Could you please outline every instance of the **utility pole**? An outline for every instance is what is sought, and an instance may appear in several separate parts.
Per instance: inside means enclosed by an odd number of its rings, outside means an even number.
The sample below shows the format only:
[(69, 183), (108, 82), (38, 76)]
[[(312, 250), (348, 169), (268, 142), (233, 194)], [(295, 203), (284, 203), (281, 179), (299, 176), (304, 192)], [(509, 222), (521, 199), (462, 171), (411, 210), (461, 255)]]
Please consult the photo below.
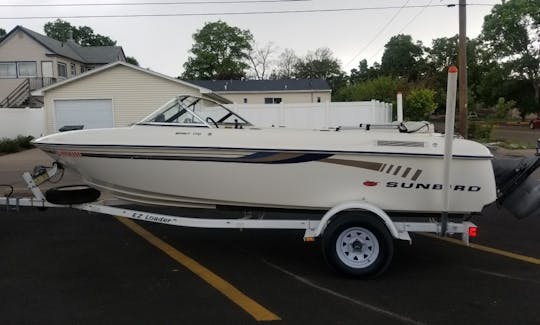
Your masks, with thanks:
[(467, 73), (467, 56), (466, 23), (466, 0), (459, 0), (459, 37), (458, 74), (459, 106), (459, 131), (464, 138), (467, 138), (468, 132), (468, 96)]

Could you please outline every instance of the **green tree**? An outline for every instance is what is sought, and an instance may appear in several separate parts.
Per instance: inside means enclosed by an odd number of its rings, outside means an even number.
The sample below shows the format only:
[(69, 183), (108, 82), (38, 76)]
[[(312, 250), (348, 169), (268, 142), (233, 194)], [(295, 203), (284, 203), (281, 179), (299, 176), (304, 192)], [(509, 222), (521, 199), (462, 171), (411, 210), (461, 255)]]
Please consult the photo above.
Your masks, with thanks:
[(62, 42), (66, 42), (69, 37), (69, 32), (71, 31), (73, 40), (78, 44), (82, 46), (112, 46), (116, 45), (116, 41), (114, 41), (108, 37), (99, 34), (95, 34), (92, 28), (87, 26), (78, 26), (80, 27), (72, 26), (69, 22), (59, 19), (58, 19), (53, 22), (49, 22), (44, 25), (44, 31), (47, 36)]
[(507, 92), (509, 81), (507, 80), (507, 75), (505, 69), (499, 65), (496, 61), (491, 60), (491, 56), (482, 64), (483, 68), (483, 74), (476, 83), (471, 83), (470, 88), (474, 89), (475, 94), (480, 102), (487, 106), (492, 106), (496, 104), (498, 99), (502, 96), (508, 97), (512, 95)]
[(139, 66), (139, 64), (137, 60), (133, 57), (127, 56), (126, 58), (126, 62), (131, 64), (134, 65)]
[(339, 59), (335, 58), (332, 52), (329, 48), (318, 48), (314, 52), (310, 52), (303, 58), (299, 59), (295, 67), (295, 77), (301, 79), (327, 79), (339, 76), (343, 73), (340, 67)]
[[(458, 35), (451, 37), (445, 37), (434, 39), (431, 47), (425, 47), (426, 56), (425, 61), (425, 75), (417, 86), (426, 87), (435, 90), (437, 94), (436, 99), (437, 105), (444, 108), (446, 101), (446, 92), (448, 72), (448, 68), (452, 65), (458, 66)], [(489, 73), (492, 67), (485, 60), (485, 52), (478, 40), (467, 40), (467, 58), (469, 89), (469, 103), (473, 102), (480, 97), (478, 87), (485, 74)]]
[(498, 63), (506, 69), (509, 76), (528, 81), (534, 92), (534, 97), (537, 111), (540, 101), (540, 0), (508, 0), (494, 6), (490, 14), (485, 17), (481, 37), (485, 42), (493, 56), (497, 59)]
[(354, 68), (350, 70), (350, 82), (353, 84), (360, 82), (364, 82), (368, 80), (376, 78), (380, 76), (380, 65), (376, 62), (370, 67), (368, 67), (367, 59), (364, 59), (359, 62), (358, 69)]
[(239, 79), (246, 76), (245, 70), (249, 68), (247, 62), (252, 46), (253, 36), (249, 30), (243, 30), (237, 27), (232, 27), (220, 20), (216, 22), (206, 23), (202, 29), (198, 30), (193, 36), (195, 42), (190, 51), (194, 56), (188, 58), (188, 61), (183, 65), (185, 70), (182, 76), (185, 79), (198, 79), (202, 80), (223, 79)]
[(415, 89), (411, 91), (406, 95), (405, 102), (404, 112), (406, 119), (415, 121), (427, 119), (437, 106), (435, 99), (435, 91), (430, 89), (424, 88), (422, 89)]
[(303, 58), (299, 59), (295, 66), (295, 77), (299, 79), (324, 79), (329, 83), (333, 91), (335, 92), (346, 85), (346, 74), (341, 69), (339, 60), (335, 58), (331, 50), (323, 47), (315, 50), (315, 52), (310, 52)]
[(419, 79), (422, 72), (423, 62), (423, 47), (421, 43), (414, 44), (410, 35), (399, 34), (394, 36), (386, 43), (384, 52), (381, 61), (381, 73), (388, 76), (404, 78), (407, 80), (412, 81)]

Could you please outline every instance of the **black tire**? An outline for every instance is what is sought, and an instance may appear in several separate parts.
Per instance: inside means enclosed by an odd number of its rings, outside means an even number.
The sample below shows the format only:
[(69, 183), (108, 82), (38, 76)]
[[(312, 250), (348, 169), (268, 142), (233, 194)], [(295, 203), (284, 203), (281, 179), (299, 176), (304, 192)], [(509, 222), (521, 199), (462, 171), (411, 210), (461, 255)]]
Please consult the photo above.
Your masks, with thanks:
[(100, 197), (100, 192), (96, 189), (89, 187), (85, 185), (71, 185), (69, 186), (64, 186), (60, 187), (52, 188), (46, 191), (45, 196), (46, 200), (51, 203), (56, 204), (80, 204), (92, 202), (96, 201)]
[(328, 226), (324, 233), (322, 243), (323, 253), (328, 263), (336, 270), (349, 276), (360, 277), (376, 277), (383, 273), (388, 267), (392, 259), (394, 247), (393, 239), (387, 228), (384, 224), (378, 217), (367, 214), (359, 214), (361, 215), (340, 216), (336, 216)]

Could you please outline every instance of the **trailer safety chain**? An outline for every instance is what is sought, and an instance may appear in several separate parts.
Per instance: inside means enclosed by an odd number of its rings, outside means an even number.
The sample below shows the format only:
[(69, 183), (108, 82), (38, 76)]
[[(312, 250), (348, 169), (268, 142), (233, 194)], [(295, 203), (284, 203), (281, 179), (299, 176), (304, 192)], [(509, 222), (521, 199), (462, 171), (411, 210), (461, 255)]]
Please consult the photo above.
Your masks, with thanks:
[(6, 199), (6, 212), (13, 211), (19, 211), (19, 207), (18, 206), (19, 204), (18, 200), (20, 199), (16, 198), (16, 206), (11, 209), (9, 208), (11, 207), (9, 203), (8, 205), (9, 200), (13, 194), (14, 192), (14, 188), (12, 185), (8, 184), (0, 184), (0, 187), (9, 187), (10, 189), (9, 193), (4, 194), (4, 196)]
[(4, 194), (4, 197), (8, 198), (11, 197), (14, 191), (14, 187), (10, 184), (0, 184), (0, 187), (8, 187), (10, 188), (10, 192), (6, 194)]

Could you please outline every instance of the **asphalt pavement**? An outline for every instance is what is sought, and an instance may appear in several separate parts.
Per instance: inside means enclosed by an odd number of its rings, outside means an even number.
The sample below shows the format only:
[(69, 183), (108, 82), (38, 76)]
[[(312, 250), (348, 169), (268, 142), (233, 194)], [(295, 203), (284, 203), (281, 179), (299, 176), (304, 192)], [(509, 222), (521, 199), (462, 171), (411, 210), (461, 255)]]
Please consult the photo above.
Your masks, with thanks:
[[(318, 243), (307, 244), (302, 241), (302, 233), (296, 231), (187, 229), (141, 222), (142, 227), (172, 247), (200, 263), (278, 317), (275, 323), (290, 324), (523, 324), (539, 324), (540, 274), (538, 243), (540, 219), (516, 221), (493, 208), (484, 216), (475, 220), (480, 226), (480, 236), (475, 243), (536, 258), (537, 263), (530, 262), (418, 235), (413, 237), (413, 245), (398, 242), (391, 267), (383, 276), (374, 280), (360, 280), (345, 278), (333, 272), (325, 263)], [(67, 209), (50, 209), (44, 212), (25, 207), (19, 212), (0, 212), (0, 252), (2, 259), (0, 266), (0, 323), (5, 324), (241, 324), (259, 323), (252, 316), (203, 279), (133, 232), (113, 217)]]
[[(397, 241), (392, 265), (382, 277), (369, 280), (350, 279), (335, 273), (324, 261), (319, 242), (303, 243), (303, 232), (275, 230), (223, 230), (183, 228), (143, 222), (136, 222), (143, 233), (111, 216), (64, 208), (41, 211), (30, 207), (11, 212), (0, 206), (0, 324), (255, 324), (265, 320), (281, 324), (532, 324), (540, 324), (540, 217), (517, 220), (493, 205), (472, 220), (479, 226), (479, 235), (471, 247), (422, 235), (413, 235), (413, 245)], [(20, 172), (33, 167), (36, 162), (46, 165), (51, 161), (37, 150), (0, 157), (0, 183), (14, 182), (18, 194), (25, 194), (24, 182), (18, 180)], [(161, 208), (158, 212), (185, 216), (195, 210)], [(65, 183), (78, 183), (77, 175), (66, 175)], [(256, 312), (257, 305), (269, 313)], [(213, 212), (202, 210), (198, 216)]]

